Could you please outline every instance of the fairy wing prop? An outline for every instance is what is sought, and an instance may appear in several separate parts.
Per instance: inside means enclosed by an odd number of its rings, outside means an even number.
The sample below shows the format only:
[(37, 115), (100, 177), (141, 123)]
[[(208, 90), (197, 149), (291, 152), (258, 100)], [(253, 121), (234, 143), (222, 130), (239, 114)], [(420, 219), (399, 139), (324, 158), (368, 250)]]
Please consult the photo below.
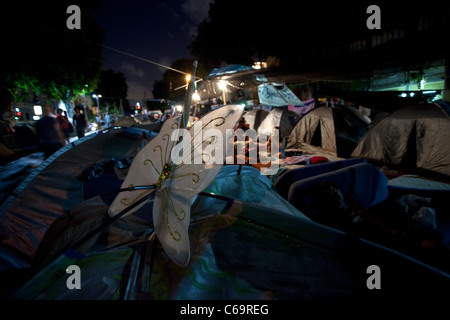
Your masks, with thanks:
[[(131, 165), (128, 173), (120, 188), (131, 188), (136, 186), (151, 185), (156, 185), (164, 166), (169, 159), (171, 151), (177, 141), (171, 141), (170, 137), (174, 130), (179, 129), (181, 116), (176, 116), (165, 121), (158, 135), (147, 144), (136, 156)], [(108, 212), (111, 217), (113, 217), (138, 201), (154, 191), (154, 189), (139, 189), (119, 193), (110, 206)], [(128, 215), (142, 207), (145, 202), (124, 214)]]
[[(232, 129), (244, 112), (242, 106), (236, 105), (229, 105), (209, 113), (193, 124), (189, 130), (184, 132), (182, 141), (175, 147), (173, 140), (177, 140), (178, 135), (172, 136), (172, 132), (179, 128), (180, 121), (172, 118), (163, 126), (159, 135), (142, 150), (136, 157), (121, 188), (140, 185), (151, 184), (156, 184), (156, 193), (153, 206), (153, 220), (157, 236), (165, 251), (172, 260), (182, 266), (189, 264), (190, 254), (188, 231), (190, 220), (190, 211), (192, 202), (197, 194), (201, 192), (213, 181), (220, 170), (223, 163), (227, 139), (227, 129)], [(110, 208), (109, 213), (113, 216), (128, 206), (129, 206), (153, 190), (133, 190), (117, 196)], [(138, 207), (128, 213), (134, 212)]]

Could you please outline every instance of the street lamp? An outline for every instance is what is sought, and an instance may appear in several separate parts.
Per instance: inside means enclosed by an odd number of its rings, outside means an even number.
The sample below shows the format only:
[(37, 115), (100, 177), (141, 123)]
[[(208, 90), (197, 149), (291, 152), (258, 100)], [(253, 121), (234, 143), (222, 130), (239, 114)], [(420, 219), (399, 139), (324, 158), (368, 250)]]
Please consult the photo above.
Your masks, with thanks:
[(189, 82), (190, 82), (192, 77), (191, 76), (190, 74), (187, 74), (185, 80), (186, 78), (186, 90), (188, 90)]
[(197, 90), (195, 90), (192, 97), (193, 101), (198, 102), (201, 100), (200, 95), (199, 95)]
[(223, 100), (225, 106), (226, 103), (226, 92), (227, 82), (223, 80), (220, 80), (218, 84), (219, 90), (220, 88), (223, 92)]
[(96, 99), (97, 103), (97, 114), (99, 110), (99, 98), (103, 97), (101, 96), (103, 95), (99, 95), (93, 94), (92, 97)]

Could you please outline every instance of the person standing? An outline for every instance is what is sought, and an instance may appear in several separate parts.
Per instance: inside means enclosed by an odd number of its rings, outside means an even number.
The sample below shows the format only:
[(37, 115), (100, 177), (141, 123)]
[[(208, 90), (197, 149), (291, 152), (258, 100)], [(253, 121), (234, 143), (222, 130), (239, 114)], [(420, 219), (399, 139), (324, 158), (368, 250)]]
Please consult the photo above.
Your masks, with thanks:
[(107, 128), (111, 127), (111, 117), (108, 111), (107, 113), (106, 111), (104, 119), (105, 121), (105, 128)]
[(37, 121), (36, 125), (36, 129), (39, 137), (40, 145), (45, 157), (48, 157), (59, 149), (65, 145), (65, 141), (64, 136), (58, 121), (52, 111), (53, 111), (50, 105), (44, 105), (44, 113), (42, 117)]
[(82, 113), (81, 112), (81, 107), (77, 106), (79, 107), (75, 107), (75, 114), (73, 117), (73, 122), (75, 126), (78, 138), (81, 138), (85, 136), (85, 130), (88, 125), (88, 122), (86, 116)]
[(73, 132), (73, 128), (67, 117), (66, 112), (61, 109), (62, 108), (58, 108), (57, 111), (57, 118), (59, 122), (59, 124), (63, 132), (65, 139), (68, 142), (66, 143), (70, 143), (70, 137), (71, 129), (69, 128), (72, 128), (72, 132)]

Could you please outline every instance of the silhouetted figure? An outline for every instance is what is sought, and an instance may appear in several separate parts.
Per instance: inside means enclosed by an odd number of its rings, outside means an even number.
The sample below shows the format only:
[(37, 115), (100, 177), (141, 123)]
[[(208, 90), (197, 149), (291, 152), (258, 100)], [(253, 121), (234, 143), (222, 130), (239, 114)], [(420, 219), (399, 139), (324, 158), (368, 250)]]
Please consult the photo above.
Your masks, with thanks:
[(43, 150), (45, 157), (48, 157), (56, 151), (65, 145), (65, 139), (62, 131), (58, 121), (55, 115), (53, 114), (51, 106), (45, 104), (44, 109), (44, 113), (40, 120), (37, 121), (36, 127), (39, 138), (41, 149)]
[(88, 123), (87, 119), (85, 115), (81, 113), (80, 107), (76, 107), (75, 110), (75, 114), (73, 117), (73, 122), (75, 126), (78, 138), (81, 138), (85, 136), (85, 130), (88, 125)]
[(70, 143), (70, 133), (73, 132), (73, 128), (67, 117), (66, 112), (64, 111), (60, 108), (58, 108), (57, 111), (57, 118), (62, 131), (63, 131), (64, 136), (67, 143)]

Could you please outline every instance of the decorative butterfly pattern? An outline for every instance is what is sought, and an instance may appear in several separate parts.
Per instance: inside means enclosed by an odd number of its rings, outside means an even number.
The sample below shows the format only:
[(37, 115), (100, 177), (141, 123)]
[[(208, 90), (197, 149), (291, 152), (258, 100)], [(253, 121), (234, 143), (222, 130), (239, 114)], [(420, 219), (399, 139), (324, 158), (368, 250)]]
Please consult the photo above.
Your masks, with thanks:
[[(165, 251), (174, 262), (182, 266), (188, 265), (190, 258), (190, 252), (188, 231), (190, 222), (190, 211), (191, 205), (198, 193), (202, 192), (215, 178), (222, 166), (223, 158), (211, 163), (211, 154), (203, 151), (208, 145), (217, 144), (222, 150), (224, 155), (227, 139), (226, 130), (234, 127), (244, 112), (242, 106), (236, 105), (229, 105), (213, 111), (202, 117), (200, 121), (195, 122), (183, 139), (190, 139), (190, 152), (182, 154), (175, 152), (172, 159), (171, 154), (177, 142), (171, 139), (172, 132), (180, 127), (181, 117), (173, 117), (165, 122), (159, 134), (145, 147), (138, 153), (121, 188), (142, 185), (155, 185), (157, 190), (133, 190), (119, 194), (109, 208), (109, 215), (114, 216), (151, 192), (155, 192), (153, 208), (153, 220), (157, 236)], [(209, 129), (215, 129), (220, 131), (221, 135), (205, 138), (202, 134)], [(128, 215), (143, 206), (142, 204), (129, 211)]]

